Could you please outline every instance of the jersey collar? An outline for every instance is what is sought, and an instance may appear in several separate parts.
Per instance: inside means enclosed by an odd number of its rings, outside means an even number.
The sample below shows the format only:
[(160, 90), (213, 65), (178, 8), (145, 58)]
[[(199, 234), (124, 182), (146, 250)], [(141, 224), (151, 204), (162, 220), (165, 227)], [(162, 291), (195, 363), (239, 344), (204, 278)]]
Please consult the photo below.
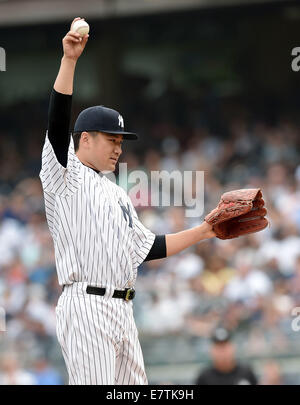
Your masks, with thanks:
[(90, 169), (91, 169), (101, 176), (102, 178), (103, 174), (102, 172), (95, 169), (91, 167), (86, 165), (81, 162), (82, 164)]

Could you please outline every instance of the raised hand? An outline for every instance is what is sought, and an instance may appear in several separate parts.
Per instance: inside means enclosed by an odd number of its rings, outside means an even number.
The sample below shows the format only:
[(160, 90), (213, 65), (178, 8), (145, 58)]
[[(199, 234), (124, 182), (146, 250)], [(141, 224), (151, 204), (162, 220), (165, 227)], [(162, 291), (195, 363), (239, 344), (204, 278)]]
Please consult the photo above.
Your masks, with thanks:
[(72, 31), (72, 26), (75, 21), (82, 20), (80, 19), (82, 18), (78, 17), (73, 20), (73, 21), (71, 25), (70, 31), (66, 34), (62, 41), (63, 45), (64, 57), (70, 59), (77, 61), (84, 49), (88, 40), (90, 34), (86, 34), (83, 38), (77, 33)]

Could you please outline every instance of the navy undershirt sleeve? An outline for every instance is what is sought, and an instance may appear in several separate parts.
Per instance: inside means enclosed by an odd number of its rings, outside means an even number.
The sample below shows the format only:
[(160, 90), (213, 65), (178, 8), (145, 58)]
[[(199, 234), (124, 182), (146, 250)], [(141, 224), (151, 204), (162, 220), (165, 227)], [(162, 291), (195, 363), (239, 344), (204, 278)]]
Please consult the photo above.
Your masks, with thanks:
[(67, 95), (60, 93), (56, 92), (53, 87), (50, 97), (49, 107), (48, 114), (48, 137), (56, 156), (58, 161), (63, 167), (67, 166), (68, 155), (68, 151), (70, 140), (70, 125), (72, 102), (72, 95)]
[(165, 235), (156, 235), (155, 238), (153, 245), (144, 261), (154, 260), (156, 259), (165, 258), (166, 256), (166, 240)]

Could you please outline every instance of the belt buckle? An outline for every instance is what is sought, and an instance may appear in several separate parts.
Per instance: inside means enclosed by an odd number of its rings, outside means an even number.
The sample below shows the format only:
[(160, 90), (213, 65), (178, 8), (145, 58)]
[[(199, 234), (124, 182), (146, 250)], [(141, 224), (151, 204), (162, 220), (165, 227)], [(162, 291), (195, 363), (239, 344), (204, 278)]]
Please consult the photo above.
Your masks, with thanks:
[(128, 301), (133, 299), (135, 295), (135, 290), (131, 288), (127, 288), (129, 289), (126, 289), (125, 301)]

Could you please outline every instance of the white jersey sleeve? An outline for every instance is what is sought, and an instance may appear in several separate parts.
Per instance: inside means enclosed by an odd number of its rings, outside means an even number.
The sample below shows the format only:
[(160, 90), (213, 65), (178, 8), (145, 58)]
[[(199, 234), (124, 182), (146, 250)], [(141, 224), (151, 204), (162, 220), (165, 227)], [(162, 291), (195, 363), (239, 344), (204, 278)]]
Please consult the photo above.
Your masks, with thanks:
[(148, 229), (139, 221), (138, 216), (130, 198), (128, 197), (130, 207), (132, 214), (133, 229), (134, 247), (136, 263), (133, 263), (138, 267), (144, 261), (150, 251), (155, 239), (155, 234)]
[(68, 161), (66, 169), (58, 161), (52, 146), (49, 140), (47, 130), (42, 153), (42, 164), (39, 176), (41, 180), (44, 192), (64, 196), (71, 195), (77, 191), (82, 181), (80, 160), (76, 156), (74, 150), (73, 138), (70, 136), (70, 143), (68, 153)]

